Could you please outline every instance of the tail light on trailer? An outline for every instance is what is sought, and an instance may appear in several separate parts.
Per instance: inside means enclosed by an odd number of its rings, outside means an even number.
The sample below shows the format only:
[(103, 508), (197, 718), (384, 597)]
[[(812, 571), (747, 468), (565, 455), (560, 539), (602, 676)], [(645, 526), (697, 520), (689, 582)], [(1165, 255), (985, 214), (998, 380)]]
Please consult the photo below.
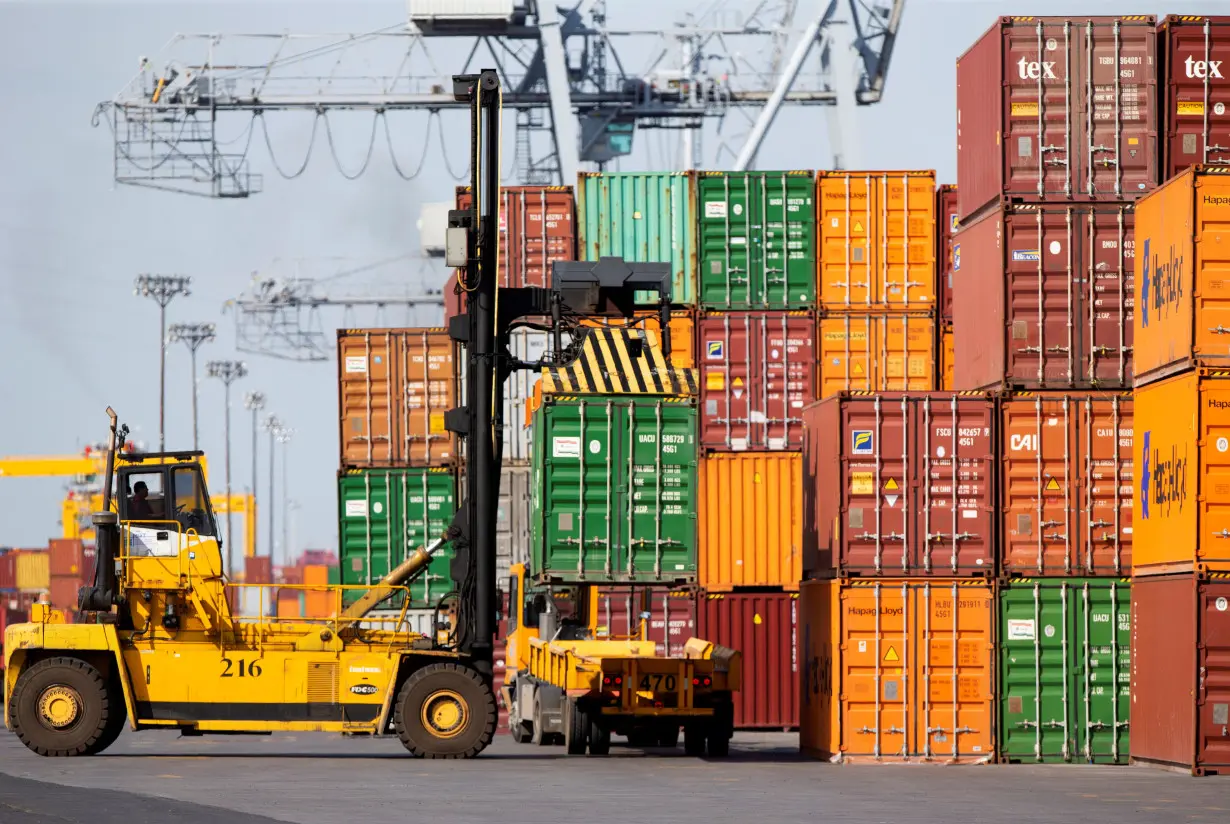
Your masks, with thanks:
[(708, 688), (712, 686), (712, 678), (709, 676), (693, 676), (692, 683), (694, 687)]

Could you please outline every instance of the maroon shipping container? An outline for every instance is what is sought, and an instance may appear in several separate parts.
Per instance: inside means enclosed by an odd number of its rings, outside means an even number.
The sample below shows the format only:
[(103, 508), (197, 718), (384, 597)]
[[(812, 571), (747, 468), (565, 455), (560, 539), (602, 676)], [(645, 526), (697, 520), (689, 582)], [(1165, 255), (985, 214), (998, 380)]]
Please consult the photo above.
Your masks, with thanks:
[(90, 572), (93, 566), (93, 545), (88, 548), (80, 539), (52, 539), (49, 543), (49, 563), (51, 576), (82, 577)]
[(1132, 508), (1135, 487), (1133, 465), (1133, 403), (1131, 393), (1073, 392), (1060, 395), (1029, 393), (1004, 397), (1001, 402), (1002, 572), (1009, 575), (1038, 576), (1118, 576), (1131, 574)]
[(57, 576), (53, 575), (50, 579), (49, 595), (48, 600), (52, 607), (66, 612), (70, 618), (72, 614), (76, 612), (78, 600), (78, 592), (85, 582), (76, 576)]
[(1159, 184), (1158, 115), (1155, 17), (1147, 15), (1116, 17), (1069, 18), (1049, 17), (1002, 17), (957, 62), (959, 218), (966, 219), (1002, 196), (1062, 201), (1077, 200), (1127, 200), (1143, 196)]
[(614, 587), (600, 589), (598, 596), (598, 610), (595, 618), (598, 636), (625, 637), (639, 636), (640, 614), (643, 610), (650, 613), (648, 620), (648, 638), (656, 643), (657, 654), (661, 656), (680, 656), (687, 641), (696, 636), (696, 603), (693, 593), (673, 591), (660, 587)]
[(996, 537), (996, 450), (998, 418), (994, 395), (979, 393), (926, 392), (914, 393), (889, 392), (872, 395), (841, 393), (810, 406), (804, 413), (807, 441), (804, 459), (804, 577), (830, 577), (835, 568), (842, 576), (956, 576), (994, 574)]
[(1194, 775), (1230, 773), (1230, 579), (1200, 580), (1193, 576), (1135, 578), (1132, 584), (1131, 717), (1130, 755), (1133, 762), (1188, 768)]
[(957, 186), (952, 184), (943, 184), (937, 190), (936, 220), (938, 225), (935, 233), (937, 245), (936, 260), (938, 277), (937, 290), (937, 303), (942, 323), (951, 323), (953, 318), (953, 267), (952, 251), (953, 239), (958, 229), (957, 194)]
[(817, 363), (816, 344), (817, 322), (814, 313), (801, 311), (709, 312), (698, 321), (698, 354), (702, 385), (700, 423), (702, 447), (724, 450), (784, 450), (801, 448), (803, 437), (801, 415), (804, 407), (815, 398)]
[(16, 577), (15, 564), (16, 556), (11, 550), (0, 554), (0, 590), (12, 590), (16, 589)]
[[(577, 259), (574, 191), (572, 186), (513, 186), (501, 188), (501, 206), (499, 212), (499, 253), (498, 273), (500, 287), (549, 286), (551, 263)], [(445, 319), (461, 312), (460, 296), (455, 293), (456, 278), (452, 278), (445, 283)], [(468, 185), (456, 188), (456, 209), (469, 209), (472, 202)]]
[(955, 365), (954, 388), (966, 390), (1012, 387), (1029, 389), (1131, 388), (1133, 376), (1131, 353), (1134, 317), (1134, 207), (1130, 204), (1003, 204), (961, 225), (953, 244)]
[(1158, 29), (1158, 43), (1165, 125), (1163, 180), (1167, 180), (1193, 164), (1230, 164), (1230, 69), (1230, 17), (1211, 17), (1172, 15), (1165, 18)]
[(244, 557), (244, 584), (273, 584), (271, 557), (265, 556), (258, 556), (256, 557)]
[(496, 733), (508, 733), (508, 709), (505, 705), (501, 692), (504, 682), (506, 670), (506, 632), (501, 630), (493, 642), (493, 689), (497, 699), (497, 722)]
[(798, 727), (798, 675), (796, 651), (797, 593), (742, 593), (702, 594), (698, 598), (697, 622), (699, 638), (737, 650), (742, 654), (742, 687), (734, 696), (734, 727), (744, 729), (790, 729)]
[[(2, 638), (5, 629), (9, 626), (15, 624), (28, 622), (29, 618), (29, 613), (28, 609), (11, 608), (6, 601), (0, 604), (0, 638)], [(4, 665), (4, 661), (0, 659), (0, 672), (3, 672)]]

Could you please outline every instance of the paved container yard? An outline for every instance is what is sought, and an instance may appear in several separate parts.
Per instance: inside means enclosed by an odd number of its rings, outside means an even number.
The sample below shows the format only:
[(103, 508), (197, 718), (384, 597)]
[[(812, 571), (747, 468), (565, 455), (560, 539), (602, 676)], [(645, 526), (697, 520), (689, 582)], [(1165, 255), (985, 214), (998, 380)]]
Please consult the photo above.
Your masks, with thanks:
[(706, 761), (658, 751), (615, 746), (609, 758), (563, 758), (562, 749), (519, 746), (503, 735), (477, 761), (419, 761), (408, 758), (397, 739), (341, 738), (332, 735), (286, 734), (252, 738), (182, 738), (172, 733), (125, 734), (106, 754), (94, 758), (44, 759), (27, 752), (13, 736), (0, 733), (0, 822), (27, 824), (140, 824), (145, 821), (178, 824), (251, 824), (276, 820), (301, 824), (353, 824), (357, 822), (526, 822), (615, 820), (625, 822), (831, 821), (852, 824), (941, 822), (949, 824), (1116, 822), (1225, 821), (1230, 814), (1230, 778), (1202, 778), (1133, 767), (856, 765), (842, 767), (801, 760), (795, 749), (796, 736), (785, 734), (736, 734), (730, 760)]

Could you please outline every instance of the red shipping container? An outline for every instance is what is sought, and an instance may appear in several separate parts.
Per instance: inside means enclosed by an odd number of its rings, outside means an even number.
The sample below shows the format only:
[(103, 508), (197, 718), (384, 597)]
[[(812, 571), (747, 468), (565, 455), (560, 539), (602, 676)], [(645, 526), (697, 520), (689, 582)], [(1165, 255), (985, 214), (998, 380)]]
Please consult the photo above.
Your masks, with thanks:
[(709, 312), (698, 321), (698, 353), (701, 381), (700, 441), (703, 447), (724, 450), (784, 450), (801, 448), (803, 440), (801, 410), (815, 398), (817, 365), (816, 344), (817, 322), (814, 313), (798, 311)]
[(1157, 83), (1155, 17), (1147, 15), (1115, 17), (1002, 17), (957, 61), (958, 211), (962, 221), (1003, 196), (1052, 201), (1093, 200), (1129, 200), (1146, 194), (1159, 184), (1159, 113)]
[(1196, 775), (1230, 773), (1230, 581), (1221, 578), (1206, 581), (1190, 575), (1135, 578), (1131, 587), (1132, 615), (1130, 753), (1132, 762), (1186, 768)]
[(49, 602), (53, 608), (65, 611), (69, 616), (77, 611), (78, 595), (79, 589), (83, 586), (83, 582), (75, 576), (54, 576), (50, 577)]
[(952, 250), (953, 240), (958, 228), (958, 219), (957, 186), (952, 184), (943, 184), (937, 190), (936, 218), (938, 225), (935, 235), (937, 244), (936, 263), (938, 279), (937, 288), (937, 305), (942, 323), (951, 323), (953, 310), (953, 265)]
[(1037, 576), (1117, 576), (1131, 574), (1133, 480), (1133, 405), (1131, 393), (1099, 393), (1045, 395), (1030, 393), (1004, 398), (1001, 404), (1001, 474), (1003, 508), (1001, 572), (1010, 575)]
[(0, 554), (0, 590), (11, 590), (16, 589), (16, 577), (15, 566), (16, 556), (11, 550)]
[(245, 557), (244, 562), (244, 584), (269, 584), (273, 583), (271, 558), (267, 556), (258, 556), (256, 557)]
[(309, 549), (304, 551), (300, 558), (300, 564), (305, 565), (315, 565), (334, 566), (339, 563), (337, 554), (333, 550), (315, 549)]
[(505, 633), (501, 631), (493, 642), (493, 688), (497, 703), (497, 722), (496, 733), (508, 733), (508, 709), (505, 705), (501, 691), (504, 683), (506, 668), (506, 646)]
[(51, 576), (79, 576), (86, 572), (85, 545), (80, 539), (52, 539), (49, 543), (49, 563)]
[(962, 224), (954, 240), (954, 332), (956, 341), (954, 387), (963, 390), (990, 389), (1003, 387), (1064, 389), (1079, 388), (1131, 388), (1133, 377), (1131, 353), (1134, 317), (1134, 208), (1131, 204), (1003, 205)]
[(1172, 15), (1165, 18), (1158, 29), (1158, 44), (1165, 126), (1163, 182), (1194, 164), (1230, 164), (1230, 118), (1226, 115), (1230, 106), (1230, 17), (1207, 17), (1183, 15)]
[(804, 458), (804, 577), (831, 577), (834, 568), (843, 576), (954, 576), (995, 574), (997, 409), (993, 394), (936, 392), (888, 393), (871, 396), (842, 393), (812, 405), (804, 412), (807, 446)]
[(687, 641), (696, 636), (696, 603), (693, 593), (673, 591), (659, 587), (613, 587), (600, 589), (598, 596), (598, 609), (595, 618), (598, 636), (623, 637), (639, 636), (641, 611), (647, 605), (650, 614), (648, 620), (648, 638), (656, 643), (657, 654), (661, 656), (680, 656)]
[(792, 729), (798, 727), (798, 675), (796, 651), (797, 593), (740, 593), (702, 594), (698, 598), (697, 620), (699, 638), (739, 651), (742, 655), (742, 687), (734, 696), (734, 724), (735, 728)]
[[(577, 259), (574, 189), (570, 186), (513, 186), (501, 188), (501, 204), (499, 212), (499, 252), (498, 273), (499, 287), (550, 286), (551, 263)], [(455, 276), (445, 283), (445, 319), (463, 311), (461, 300), (453, 288), (456, 283)], [(456, 188), (456, 209), (470, 209), (472, 201), (468, 185)]]
[[(0, 637), (3, 637), (4, 630), (9, 626), (15, 624), (28, 622), (29, 618), (28, 609), (24, 610), (15, 608), (11, 608), (6, 604), (0, 604)], [(0, 672), (3, 672), (4, 661), (0, 659)]]

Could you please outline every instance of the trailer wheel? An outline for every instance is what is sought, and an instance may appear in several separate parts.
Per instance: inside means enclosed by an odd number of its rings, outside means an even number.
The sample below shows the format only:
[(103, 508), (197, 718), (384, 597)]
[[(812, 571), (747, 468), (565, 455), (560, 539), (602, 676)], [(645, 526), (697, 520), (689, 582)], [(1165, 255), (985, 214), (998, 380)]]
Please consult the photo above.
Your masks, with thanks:
[(706, 742), (706, 729), (698, 725), (689, 725), (684, 727), (684, 750), (686, 755), (694, 757), (699, 757), (704, 755)]
[(609, 754), (611, 743), (611, 732), (609, 728), (604, 728), (598, 724), (596, 718), (591, 718), (589, 730), (589, 751), (591, 755), (598, 756), (604, 756)]
[(16, 684), (10, 700), (10, 714), (14, 731), (27, 747), (40, 755), (58, 757), (94, 754), (114, 741), (105, 738), (117, 724), (112, 717), (115, 713), (112, 703), (113, 695), (105, 679), (98, 669), (83, 660), (67, 657), (55, 657), (38, 662), (21, 675)]
[(456, 759), (475, 757), (491, 743), (498, 719), (495, 698), (488, 684), (478, 672), (466, 666), (452, 663), (439, 663), (426, 666), (412, 673), (399, 691), (395, 725), (398, 736), (408, 751), (416, 757)]
[(657, 738), (657, 743), (659, 747), (672, 749), (678, 747), (679, 737), (679, 726), (669, 726), (660, 729)]
[(524, 722), (519, 719), (510, 719), (509, 726), (511, 736), (514, 742), (520, 744), (524, 744), (529, 743), (532, 739), (532, 734)]
[(710, 729), (707, 742), (708, 746), (708, 755), (711, 757), (727, 757), (729, 754), (730, 738), (725, 734), (725, 730), (715, 729)]
[(545, 746), (551, 743), (550, 737), (544, 730), (543, 713), (539, 696), (535, 693), (533, 704), (530, 742), (536, 746)]
[(567, 698), (564, 710), (564, 741), (567, 754), (572, 755), (581, 755), (585, 753), (589, 735), (590, 722), (587, 714), (578, 706), (577, 702)]

